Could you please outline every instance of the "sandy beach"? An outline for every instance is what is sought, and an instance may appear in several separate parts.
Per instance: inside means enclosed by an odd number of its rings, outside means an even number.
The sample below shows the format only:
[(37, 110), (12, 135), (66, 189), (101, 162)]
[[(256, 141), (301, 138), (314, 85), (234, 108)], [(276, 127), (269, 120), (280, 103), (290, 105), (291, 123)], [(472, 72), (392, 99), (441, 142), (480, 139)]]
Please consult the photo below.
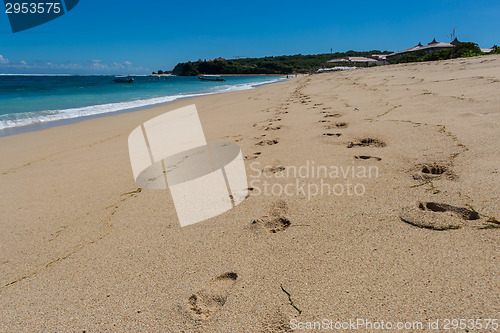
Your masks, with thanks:
[[(500, 286), (499, 282), (500, 156), (500, 55), (434, 62), (386, 66), (305, 76), (253, 89), (180, 100), (158, 107), (0, 138), (0, 268), (0, 332), (271, 332), (306, 331), (307, 323), (356, 321), (422, 323), (422, 330), (417, 326), (400, 330), (404, 332), (430, 331), (429, 322), (439, 319), (441, 332), (446, 319), (494, 319), (500, 312)], [(234, 142), (243, 150), (251, 195), (232, 210), (203, 222), (181, 228), (168, 190), (139, 190), (131, 171), (127, 137), (133, 129), (157, 115), (195, 103), (208, 142)], [(300, 170), (329, 170), (329, 174), (296, 174)], [(358, 331), (378, 331), (360, 325)]]

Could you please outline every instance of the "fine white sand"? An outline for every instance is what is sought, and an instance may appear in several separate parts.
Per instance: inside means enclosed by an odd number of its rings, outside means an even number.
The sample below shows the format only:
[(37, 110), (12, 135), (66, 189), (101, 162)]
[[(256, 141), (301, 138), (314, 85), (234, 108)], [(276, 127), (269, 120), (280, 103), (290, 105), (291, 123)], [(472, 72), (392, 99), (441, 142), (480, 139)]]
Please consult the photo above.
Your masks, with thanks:
[[(154, 108), (0, 138), (0, 283), (0, 331), (89, 332), (115, 331), (210, 332), (289, 332), (291, 319), (303, 322), (327, 320), (420, 321), (426, 325), (430, 319), (492, 319), (500, 313), (498, 252), (500, 208), (500, 139), (500, 56), (483, 57), (381, 67), (300, 77), (250, 90), (182, 100)], [(130, 166), (127, 137), (134, 128), (155, 116), (189, 104), (196, 104), (208, 142), (222, 141), (238, 143), (244, 154), (252, 194), (234, 209), (208, 220), (181, 229), (169, 191), (137, 190)], [(374, 171), (369, 177), (361, 175), (296, 177), (289, 171), (308, 165)], [(345, 189), (357, 185), (358, 194), (313, 193), (322, 182)], [(278, 190), (289, 184), (289, 195), (264, 193), (264, 180)], [(294, 191), (303, 184), (308, 192)]]

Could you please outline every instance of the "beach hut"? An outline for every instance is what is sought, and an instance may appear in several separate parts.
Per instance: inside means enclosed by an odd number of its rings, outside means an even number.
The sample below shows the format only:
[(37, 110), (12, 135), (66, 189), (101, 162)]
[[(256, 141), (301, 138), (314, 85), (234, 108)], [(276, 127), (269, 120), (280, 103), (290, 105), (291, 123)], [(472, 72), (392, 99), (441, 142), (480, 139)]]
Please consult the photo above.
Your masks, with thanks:
[(404, 55), (419, 51), (433, 52), (433, 51), (452, 48), (461, 43), (455, 37), (455, 40), (451, 43), (438, 42), (435, 38), (431, 41), (431, 42), (424, 46), (419, 42), (418, 45), (415, 46), (405, 50), (395, 52), (391, 54), (387, 55), (387, 58)]

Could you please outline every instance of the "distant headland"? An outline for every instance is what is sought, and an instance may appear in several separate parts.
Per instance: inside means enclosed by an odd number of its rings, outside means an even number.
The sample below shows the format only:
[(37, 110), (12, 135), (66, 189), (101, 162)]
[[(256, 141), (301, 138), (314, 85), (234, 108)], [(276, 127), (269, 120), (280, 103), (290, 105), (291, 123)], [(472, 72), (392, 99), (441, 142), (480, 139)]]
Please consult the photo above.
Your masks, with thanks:
[(228, 59), (220, 57), (212, 59), (183, 62), (179, 63), (170, 71), (159, 70), (151, 74), (155, 75), (197, 76), (206, 74), (229, 75), (286, 75), (298, 73), (312, 73), (322, 69), (327, 69), (339, 66), (365, 67), (413, 62), (431, 61), (465, 57), (470, 57), (487, 54), (500, 54), (500, 49), (495, 45), (487, 49), (482, 49), (474, 42), (461, 42), (456, 38), (448, 44), (434, 40), (425, 45), (419, 44), (404, 50), (395, 52), (375, 50), (367, 51), (359, 51), (335, 52), (311, 55), (292, 55), (272, 56), (256, 58), (242, 58)]

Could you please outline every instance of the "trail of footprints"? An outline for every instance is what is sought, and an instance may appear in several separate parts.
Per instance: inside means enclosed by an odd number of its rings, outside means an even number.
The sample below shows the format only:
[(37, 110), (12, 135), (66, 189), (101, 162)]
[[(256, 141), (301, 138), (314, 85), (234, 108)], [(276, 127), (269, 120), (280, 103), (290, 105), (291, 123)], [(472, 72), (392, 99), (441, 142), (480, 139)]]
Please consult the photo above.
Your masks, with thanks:
[[(468, 225), (467, 222), (481, 220), (480, 215), (472, 209), (435, 202), (417, 202), (417, 204), (405, 207), (401, 211), (399, 216), (401, 220), (416, 227), (435, 230), (443, 230), (458, 229)], [(237, 273), (227, 272), (217, 277), (200, 290), (189, 297), (186, 304), (187, 311), (195, 321), (206, 321), (223, 308), (238, 278)], [(268, 213), (250, 222), (252, 227), (264, 230), (272, 234), (281, 232), (290, 227), (292, 223), (287, 217), (288, 207), (285, 201), (277, 199), (271, 206)], [(417, 165), (417, 172), (412, 175), (415, 180), (430, 181), (444, 177), (451, 180), (457, 179), (450, 166), (437, 163), (426, 163)], [(332, 123), (329, 118), (341, 118), (342, 114), (325, 111), (330, 108), (323, 107), (321, 113), (325, 119), (319, 120), (319, 123), (326, 124), (324, 129), (345, 129), (350, 125), (345, 122), (338, 122)], [(385, 147), (386, 143), (378, 139), (369, 137), (359, 139), (349, 142), (346, 148), (366, 147), (381, 148)], [(269, 120), (269, 124), (262, 128), (265, 132), (281, 130), (282, 126), (272, 124), (282, 120), (277, 117)], [(301, 85), (294, 93), (302, 105), (310, 103), (310, 98), (304, 95), (299, 91), (306, 85)], [(275, 173), (285, 171), (285, 166), (273, 166), (263, 169), (262, 173)], [(279, 139), (264, 139), (255, 144), (259, 146), (271, 146), (279, 143)], [(381, 161), (380, 157), (365, 155), (355, 155), (354, 159)], [(260, 156), (262, 152), (256, 152), (244, 159), (253, 160)], [(500, 222), (487, 220), (485, 225), (498, 227)], [(343, 133), (323, 133), (327, 137), (340, 137)], [(281, 107), (286, 110), (290, 100)], [(314, 104), (314, 109), (322, 104)], [(483, 220), (483, 228), (485, 224)]]
[[(400, 219), (412, 225), (424, 228), (438, 230), (458, 229), (467, 225), (464, 221), (480, 220), (479, 215), (473, 219), (469, 217), (477, 215), (466, 215), (459, 213), (468, 209), (441, 203), (425, 203), (419, 202), (415, 205), (405, 207), (401, 210)], [(449, 165), (437, 163), (424, 163), (417, 166), (417, 171), (412, 174), (414, 180), (432, 183), (433, 180), (441, 179), (456, 180), (456, 176)], [(267, 125), (262, 128), (265, 132), (281, 130), (282, 126), (274, 124), (282, 120), (281, 115), (288, 113), (287, 109), (290, 103), (296, 103), (310, 105), (312, 101), (310, 97), (302, 93), (302, 89), (307, 85), (307, 80), (299, 85), (288, 100), (279, 107), (280, 111), (276, 112), (274, 118), (269, 119)], [(322, 118), (318, 122), (322, 124), (326, 130), (342, 130), (349, 127), (349, 123), (335, 120), (342, 117), (341, 113), (332, 112), (330, 107), (325, 106), (321, 103), (315, 103), (309, 108), (316, 109), (321, 108), (320, 114)], [(286, 229), (290, 224), (289, 220), (275, 214), (270, 214), (253, 221), (253, 224), (259, 224), (274, 233)], [(346, 148), (353, 149), (358, 147), (381, 148), (388, 146), (385, 142), (379, 139), (371, 137), (364, 137), (348, 142)], [(368, 155), (354, 155), (354, 160), (381, 161), (380, 157)], [(279, 143), (279, 139), (264, 139), (257, 142), (257, 146), (271, 146)], [(324, 132), (323, 137), (337, 138), (342, 136), (342, 132)], [(273, 173), (283, 171), (279, 165), (262, 171)], [(262, 152), (257, 152), (252, 155), (244, 157), (249, 160), (258, 158)], [(495, 222), (486, 222), (487, 226)]]
[[(442, 203), (432, 202), (417, 202), (416, 204), (408, 206), (402, 208), (399, 215), (400, 219), (405, 222), (416, 227), (434, 230), (449, 230), (470, 227), (482, 229), (495, 228), (500, 228), (500, 222), (494, 218), (481, 218), (480, 214), (472, 209)], [(416, 170), (412, 175), (414, 180), (422, 182), (421, 184), (429, 184), (432, 189), (433, 187), (432, 181), (441, 179), (452, 180), (457, 180), (457, 176), (453, 171), (450, 164), (440, 163), (431, 162), (416, 165)], [(349, 142), (346, 148), (350, 149), (358, 147), (363, 147), (382, 148), (388, 146), (385, 142), (377, 138), (365, 137)], [(325, 124), (324, 128), (329, 130), (346, 128), (348, 124), (344, 122), (339, 122), (333, 123), (328, 119), (323, 119), (318, 122)], [(364, 160), (381, 161), (380, 157), (365, 155), (355, 155), (354, 158), (358, 160)], [(343, 115), (336, 113), (332, 113), (324, 109), (320, 113), (325, 118), (339, 118)], [(323, 136), (332, 137), (340, 137), (342, 133), (333, 133), (329, 132), (323, 134)]]
[[(284, 102), (278, 105), (277, 109), (274, 114), (274, 117), (267, 120), (265, 125), (261, 128), (265, 133), (272, 132), (282, 130), (283, 126), (275, 123), (281, 122), (284, 115), (288, 114), (288, 108), (290, 103), (311, 104), (311, 97), (305, 95), (300, 91), (306, 86), (310, 79), (308, 79), (303, 82), (299, 83), (298, 87), (293, 91), (290, 97)], [(262, 147), (275, 145), (279, 143), (279, 138), (272, 138), (270, 139), (262, 139), (255, 143), (258, 146), (262, 146)], [(261, 153), (259, 152), (253, 153), (255, 154), (245, 156), (245, 160), (253, 160), (258, 158)], [(272, 112), (269, 108), (265, 112)], [(315, 104), (315, 108), (321, 104)], [(262, 138), (266, 136), (266, 134), (262, 134)], [(257, 123), (253, 125), (255, 127), (259, 124)]]
[[(287, 104), (282, 104), (278, 106), (278, 111), (275, 112), (274, 117), (267, 120), (266, 122), (267, 124), (260, 129), (265, 132), (273, 132), (278, 131), (282, 129), (282, 125), (277, 125), (274, 123), (282, 121), (281, 115), (288, 114), (287, 110), (289, 103), (285, 103)], [(270, 139), (262, 139), (254, 144), (260, 146), (271, 146), (275, 145), (279, 143), (279, 138), (274, 138)], [(253, 160), (258, 158), (261, 154), (261, 152), (256, 152), (251, 155), (245, 156), (245, 160)], [(266, 137), (268, 134), (262, 134), (261, 137)], [(256, 123), (252, 126), (256, 127), (259, 123)]]
[[(251, 226), (261, 228), (270, 233), (277, 233), (283, 231), (288, 228), (291, 224), (290, 220), (286, 216), (288, 209), (286, 202), (279, 200), (272, 204), (268, 214), (252, 221)], [(303, 82), (299, 83), (297, 87), (288, 99), (278, 107), (278, 111), (274, 114), (274, 118), (268, 119), (266, 125), (261, 129), (266, 132), (271, 132), (278, 131), (284, 127), (275, 123), (282, 121), (284, 115), (288, 114), (288, 108), (291, 103), (311, 105), (311, 97), (301, 92), (307, 85), (310, 79), (308, 79)], [(275, 145), (279, 143), (279, 139), (263, 139), (257, 142), (256, 145), (265, 147)], [(286, 167), (280, 166), (270, 166), (262, 170), (263, 173), (273, 174), (284, 171)], [(245, 158), (248, 159), (255, 159), (261, 154), (259, 152)], [(320, 103), (315, 103), (311, 108), (317, 108), (323, 105)], [(323, 107), (326, 117), (328, 112), (329, 107)], [(338, 128), (347, 127), (346, 123), (342, 124), (340, 122)], [(336, 114), (332, 117), (340, 117), (340, 114)]]
[[(278, 201), (273, 203), (268, 214), (252, 221), (252, 225), (262, 228), (270, 233), (275, 233), (280, 232), (288, 228), (292, 224), (285, 215), (288, 209), (284, 201)], [(261, 129), (266, 133), (272, 133), (280, 130), (284, 127), (278, 124), (288, 112), (287, 110), (291, 103), (295, 103), (308, 105), (311, 104), (311, 97), (308, 96), (302, 93), (302, 89), (306, 86), (310, 79), (308, 79), (303, 82), (299, 83), (297, 87), (286, 101), (280, 104), (275, 112), (273, 117), (267, 120), (265, 125)], [(255, 145), (263, 147), (273, 146), (280, 143), (278, 138), (265, 139), (260, 139)], [(261, 171), (268, 174), (273, 174), (284, 171), (284, 166), (270, 166)], [(253, 160), (258, 158), (261, 154), (261, 151), (245, 156), (245, 160)], [(315, 108), (319, 107), (321, 104), (317, 103), (312, 106)], [(261, 137), (265, 137), (267, 135), (263, 133)], [(254, 124), (255, 128), (258, 124)], [(328, 108), (322, 108), (326, 110)]]
[[(227, 272), (215, 278), (198, 291), (192, 294), (187, 300), (185, 306), (186, 311), (195, 322), (202, 322), (208, 320), (221, 310), (226, 303), (234, 287), (238, 278), (238, 274), (234, 272)], [(279, 200), (272, 204), (267, 215), (262, 216), (257, 219), (252, 221), (251, 225), (264, 230), (270, 233), (277, 233), (283, 231), (288, 228), (291, 224), (290, 220), (285, 216), (288, 210), (286, 202)], [(283, 167), (277, 167), (278, 170), (270, 170), (270, 172), (275, 172), (283, 170)]]
[[(405, 207), (401, 211), (399, 216), (401, 220), (411, 225), (422, 228), (436, 230), (443, 230), (456, 229), (466, 226), (467, 222), (480, 220), (480, 215), (472, 209), (434, 202), (417, 202), (417, 204)], [(238, 278), (237, 272), (227, 272), (217, 277), (187, 299), (186, 306), (187, 311), (195, 321), (206, 321), (223, 308)], [(272, 234), (281, 232), (290, 227), (292, 223), (286, 216), (289, 208), (284, 200), (276, 200), (271, 206), (268, 213), (252, 221), (250, 226), (262, 229)], [(457, 179), (450, 166), (436, 163), (417, 164), (417, 172), (412, 175), (415, 180), (430, 181), (445, 177), (451, 180)], [(323, 119), (319, 120), (326, 130), (339, 129), (345, 129), (350, 125), (346, 122), (332, 122), (331, 118), (341, 118), (342, 114), (329, 112), (330, 107), (322, 107), (321, 115)], [(385, 147), (386, 143), (378, 139), (368, 137), (349, 142), (346, 148), (366, 147), (381, 148)], [(311, 98), (300, 91), (306, 86), (307, 81), (298, 86), (291, 98), (278, 109), (286, 110), (295, 97), (300, 104), (310, 104)], [(280, 116), (289, 112), (287, 111), (278, 111), (261, 130), (268, 132), (281, 130), (282, 126), (273, 124), (282, 120)], [(258, 141), (256, 145), (264, 147), (278, 144), (280, 139), (266, 139)], [(265, 173), (273, 173), (282, 172), (285, 168), (281, 166), (272, 166), (261, 171)], [(354, 159), (381, 161), (380, 157), (365, 155), (355, 155)], [(245, 157), (246, 161), (256, 159), (263, 153), (259, 151)], [(485, 225), (498, 227), (500, 222), (487, 220)], [(342, 133), (329, 133), (322, 134), (327, 137), (340, 137)], [(317, 103), (312, 106), (313, 110), (320, 107), (322, 103)]]
[[(319, 114), (324, 118), (329, 118), (327, 119), (321, 119), (317, 122), (324, 124), (324, 128), (327, 130), (340, 130), (345, 129), (349, 127), (349, 123), (342, 121), (332, 122), (331, 118), (338, 118), (342, 117), (342, 114), (329, 111), (332, 108), (328, 107), (323, 107)], [(348, 143), (347, 148), (360, 147), (385, 147), (386, 143), (378, 139), (374, 138), (362, 138)], [(368, 160), (381, 161), (380, 157), (365, 155), (358, 155), (353, 157), (354, 159), (363, 160)], [(328, 137), (338, 137), (342, 136), (342, 132), (327, 132), (322, 135)], [(322, 105), (320, 104), (314, 104), (317, 105)]]
[[(434, 230), (449, 230), (470, 227), (483, 229), (494, 228), (500, 228), (500, 223), (494, 218), (481, 218), (480, 214), (472, 209), (436, 202), (417, 202), (416, 204), (408, 206), (402, 208), (399, 215), (400, 219), (405, 222), (416, 227)], [(412, 176), (414, 180), (422, 182), (421, 184), (428, 184), (433, 188), (432, 181), (441, 179), (452, 180), (457, 180), (457, 176), (453, 171), (450, 164), (430, 162), (432, 163), (426, 163), (418, 164), (415, 171)], [(385, 142), (377, 138), (365, 137), (349, 142), (346, 148), (350, 149), (358, 147), (365, 147), (382, 148), (388, 146)], [(337, 129), (346, 128), (348, 124), (344, 122), (331, 123), (331, 121), (322, 119), (318, 122), (326, 124), (324, 129)], [(364, 160), (381, 161), (380, 157), (365, 155), (355, 155), (354, 158), (358, 160)], [(333, 117), (338, 118), (342, 116), (338, 114), (321, 111), (322, 116), (328, 118)], [(323, 136), (332, 137), (339, 137), (342, 133), (324, 133)]]

